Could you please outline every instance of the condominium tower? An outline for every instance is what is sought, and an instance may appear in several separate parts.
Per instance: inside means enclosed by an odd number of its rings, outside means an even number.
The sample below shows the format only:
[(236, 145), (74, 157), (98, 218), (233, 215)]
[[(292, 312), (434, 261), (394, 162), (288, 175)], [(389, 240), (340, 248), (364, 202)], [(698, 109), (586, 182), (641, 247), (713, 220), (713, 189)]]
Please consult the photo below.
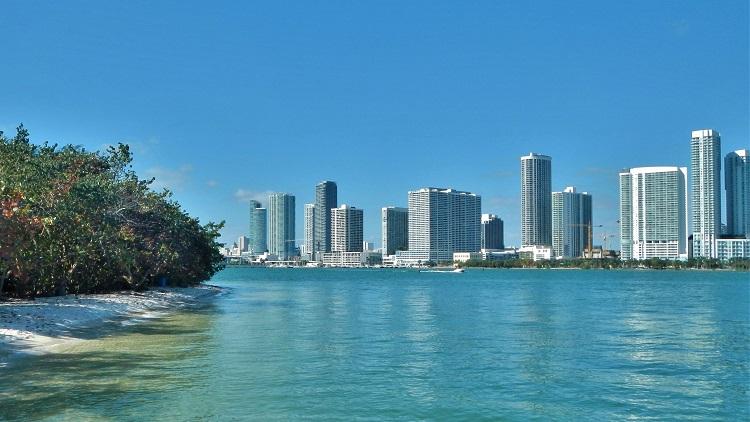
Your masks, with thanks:
[(641, 167), (623, 171), (619, 174), (620, 184), (620, 216), (621, 258), (625, 260), (657, 258), (668, 259), (687, 259), (687, 167)]
[(381, 211), (382, 243), (382, 251), (383, 255), (394, 255), (399, 250), (406, 250), (408, 247), (408, 209), (396, 207), (383, 207)]
[(481, 196), (472, 193), (442, 188), (434, 188), (430, 187), (408, 192), (408, 251), (397, 251), (397, 260), (406, 263), (435, 262), (452, 260), (454, 252), (478, 252), (480, 248), (480, 236)]
[(721, 224), (721, 189), (720, 185), (721, 155), (720, 133), (711, 129), (692, 131), (691, 142), (690, 176), (691, 216), (693, 239), (693, 255), (697, 257), (717, 258), (716, 241), (720, 237)]
[(267, 250), (267, 210), (261, 206), (260, 202), (254, 200), (250, 200), (249, 223), (249, 228), (248, 251), (253, 254), (261, 254)]
[(307, 259), (313, 259), (313, 250), (315, 239), (314, 221), (315, 217), (315, 204), (304, 204), (304, 236), (303, 253)]
[(551, 157), (539, 154), (531, 153), (527, 156), (521, 157), (521, 222), (522, 246), (539, 245), (552, 246), (552, 218), (551, 195)]
[(747, 149), (733, 151), (726, 155), (725, 162), (726, 217), (727, 227), (727, 235), (738, 237), (743, 236), (750, 240), (750, 161), (749, 154)]
[(481, 217), (480, 245), (482, 249), (504, 249), (504, 231), (503, 220), (493, 214), (482, 214)]
[(363, 252), (363, 210), (343, 204), (340, 207), (331, 209), (331, 252)]
[(553, 229), (552, 238), (553, 253), (557, 257), (568, 259), (582, 257), (584, 250), (588, 247), (592, 226), (592, 196), (585, 192), (579, 194), (574, 187), (567, 187), (561, 192), (552, 192), (552, 225)]
[(315, 227), (314, 231), (313, 256), (318, 253), (331, 252), (331, 209), (338, 207), (337, 198), (337, 186), (335, 182), (329, 181), (323, 181), (316, 185), (316, 192), (314, 225)]
[(274, 193), (269, 196), (269, 201), (268, 205), (269, 211), (268, 237), (270, 253), (278, 256), (279, 260), (286, 260), (295, 255), (295, 196), (284, 193)]

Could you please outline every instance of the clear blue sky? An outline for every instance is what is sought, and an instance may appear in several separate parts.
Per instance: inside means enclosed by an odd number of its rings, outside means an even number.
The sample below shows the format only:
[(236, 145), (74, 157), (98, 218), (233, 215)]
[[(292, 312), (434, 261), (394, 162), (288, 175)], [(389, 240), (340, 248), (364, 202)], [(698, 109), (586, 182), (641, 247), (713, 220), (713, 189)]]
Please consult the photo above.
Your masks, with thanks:
[(452, 187), (482, 194), (483, 211), (498, 214), (506, 221), (506, 244), (519, 244), (519, 157), (533, 151), (553, 157), (553, 191), (572, 185), (593, 194), (595, 223), (606, 225), (596, 235), (617, 233), (617, 173), (621, 168), (649, 165), (688, 165), (690, 130), (710, 127), (722, 132), (723, 153), (749, 145), (748, 2), (744, 0), (710, 1), (566, 2), (309, 1), (303, 2), (172, 2), (3, 1), (0, 17), (0, 49), (5, 59), (0, 71), (0, 129), (10, 133), (20, 121), (29, 128), (34, 140), (79, 144), (93, 150), (121, 140), (133, 144), (137, 171), (172, 189), (188, 211), (204, 220), (227, 220), (224, 240), (229, 241), (246, 232), (247, 199), (275, 191), (297, 195), (297, 238), (302, 238), (302, 204), (313, 201), (315, 184), (324, 178), (339, 183), (339, 201), (365, 209), (365, 238), (379, 244), (379, 208), (387, 205), (406, 206), (407, 190), (428, 186)]

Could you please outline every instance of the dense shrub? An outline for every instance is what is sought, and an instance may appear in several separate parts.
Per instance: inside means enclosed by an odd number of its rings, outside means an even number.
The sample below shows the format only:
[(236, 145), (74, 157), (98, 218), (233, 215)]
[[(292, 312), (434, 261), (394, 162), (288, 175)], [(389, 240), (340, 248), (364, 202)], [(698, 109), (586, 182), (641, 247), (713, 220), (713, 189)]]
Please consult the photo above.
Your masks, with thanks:
[(198, 220), (184, 212), (168, 191), (156, 192), (151, 189), (152, 180), (140, 180), (131, 168), (132, 156), (128, 146), (123, 144), (108, 148), (106, 152), (89, 152), (78, 146), (36, 145), (30, 142), (28, 131), (21, 125), (12, 139), (0, 132), (0, 294), (23, 297), (102, 292), (125, 289), (143, 289), (164, 279), (176, 285), (192, 285), (208, 279), (221, 268), (223, 261), (219, 253), (217, 239), (223, 223), (201, 225)]

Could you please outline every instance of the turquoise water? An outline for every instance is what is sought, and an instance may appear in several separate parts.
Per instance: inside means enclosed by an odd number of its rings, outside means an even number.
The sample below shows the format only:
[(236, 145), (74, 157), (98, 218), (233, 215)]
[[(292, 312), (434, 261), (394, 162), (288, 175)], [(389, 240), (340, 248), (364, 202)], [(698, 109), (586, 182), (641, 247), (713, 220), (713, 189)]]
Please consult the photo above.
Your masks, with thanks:
[(419, 273), (415, 271), (229, 268), (211, 282), (230, 289), (208, 306), (116, 332), (51, 355), (24, 359), (0, 371), (0, 419), (105, 420), (276, 420), (429, 419), (452, 420), (618, 420), (747, 420), (750, 416), (750, 278), (747, 273), (680, 271), (470, 270), (463, 274)]

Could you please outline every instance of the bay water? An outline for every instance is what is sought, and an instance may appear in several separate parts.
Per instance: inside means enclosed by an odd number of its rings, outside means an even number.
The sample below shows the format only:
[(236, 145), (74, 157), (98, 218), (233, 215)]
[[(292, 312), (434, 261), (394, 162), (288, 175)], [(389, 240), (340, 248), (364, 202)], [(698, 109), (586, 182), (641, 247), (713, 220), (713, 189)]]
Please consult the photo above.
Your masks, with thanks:
[(555, 270), (468, 270), (462, 274), (393, 269), (286, 269), (235, 267), (219, 272), (210, 283), (224, 287), (225, 292), (203, 307), (175, 312), (163, 318), (110, 331), (47, 355), (23, 358), (0, 370), (0, 419), (5, 420), (525, 420), (748, 420), (750, 416), (750, 277), (747, 273), (695, 271)]

